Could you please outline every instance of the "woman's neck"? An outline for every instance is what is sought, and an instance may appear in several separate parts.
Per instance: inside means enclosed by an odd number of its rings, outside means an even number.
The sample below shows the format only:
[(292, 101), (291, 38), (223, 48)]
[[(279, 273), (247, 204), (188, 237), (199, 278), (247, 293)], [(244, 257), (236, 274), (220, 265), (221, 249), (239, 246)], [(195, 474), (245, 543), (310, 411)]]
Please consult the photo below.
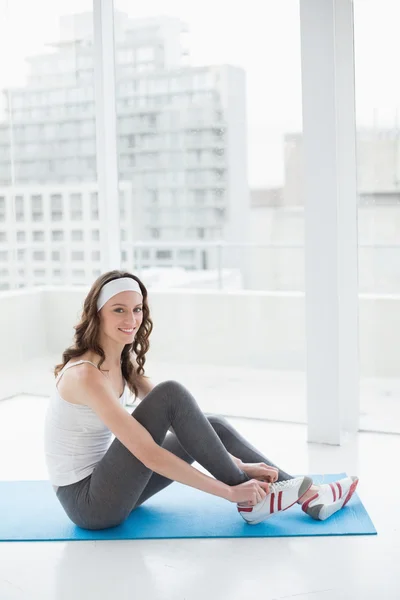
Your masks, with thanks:
[[(115, 358), (111, 359), (106, 356), (105, 360), (101, 365), (101, 370), (106, 370), (117, 371), (121, 369), (121, 359)], [(98, 354), (94, 352), (88, 352), (86, 355), (87, 359), (96, 364), (98, 364), (102, 357)]]

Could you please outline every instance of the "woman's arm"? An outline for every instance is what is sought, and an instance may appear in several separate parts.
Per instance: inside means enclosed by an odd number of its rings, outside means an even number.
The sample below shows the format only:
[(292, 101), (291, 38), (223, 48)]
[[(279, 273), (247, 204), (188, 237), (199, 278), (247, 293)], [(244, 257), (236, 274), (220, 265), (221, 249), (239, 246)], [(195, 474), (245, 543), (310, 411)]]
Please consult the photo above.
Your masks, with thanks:
[(70, 391), (70, 396), (78, 399), (81, 403), (91, 407), (108, 428), (130, 452), (150, 470), (172, 480), (233, 502), (235, 491), (228, 485), (216, 479), (201, 472), (167, 450), (158, 445), (147, 429), (128, 413), (119, 403), (111, 391), (108, 383), (100, 372), (96, 373), (93, 368), (94, 373), (86, 371), (80, 373)]

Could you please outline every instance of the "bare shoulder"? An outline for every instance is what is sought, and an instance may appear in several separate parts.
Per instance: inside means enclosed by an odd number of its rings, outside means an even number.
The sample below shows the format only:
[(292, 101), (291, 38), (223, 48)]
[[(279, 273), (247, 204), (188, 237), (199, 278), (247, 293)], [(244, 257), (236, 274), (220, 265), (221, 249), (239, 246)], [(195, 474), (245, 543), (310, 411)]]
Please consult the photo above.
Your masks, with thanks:
[[(92, 365), (88, 363), (82, 363), (66, 370), (57, 385), (58, 390), (63, 399), (73, 404), (84, 405), (89, 405), (90, 403), (87, 393), (92, 390), (96, 392), (104, 387), (105, 378), (101, 372)], [(75, 359), (68, 364), (77, 362), (82, 359)]]
[(61, 385), (65, 377), (66, 393), (66, 400), (89, 406), (106, 426), (124, 446), (146, 466), (153, 471), (153, 466), (160, 451), (160, 448), (146, 428), (142, 425), (120, 404), (107, 380), (99, 370), (87, 363), (82, 363), (66, 371), (59, 383)]

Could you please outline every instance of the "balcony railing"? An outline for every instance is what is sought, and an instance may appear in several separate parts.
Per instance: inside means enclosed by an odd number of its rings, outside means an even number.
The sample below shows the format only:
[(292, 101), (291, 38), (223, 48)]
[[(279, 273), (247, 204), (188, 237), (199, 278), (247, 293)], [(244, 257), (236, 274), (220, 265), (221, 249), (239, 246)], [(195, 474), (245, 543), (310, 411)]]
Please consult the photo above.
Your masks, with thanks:
[[(304, 246), (300, 243), (233, 243), (218, 241), (191, 241), (171, 242), (156, 240), (121, 243), (122, 268), (135, 272), (145, 280), (149, 287), (158, 286), (181, 288), (204, 288), (220, 290), (238, 290), (243, 289), (271, 291), (304, 291)], [(0, 242), (0, 289), (10, 289), (35, 285), (50, 285), (54, 284), (69, 285), (89, 284), (101, 273), (100, 243), (94, 240), (82, 241), (63, 242), (19, 242), (15, 245)], [(359, 244), (359, 292), (373, 294), (400, 294), (400, 244), (370, 244)], [(83, 260), (75, 257), (72, 252), (83, 252)]]
[[(201, 401), (203, 410), (227, 415), (306, 422), (306, 379), (305, 298), (302, 292), (286, 292), (194, 290), (152, 289), (150, 296), (151, 315), (154, 322), (147, 371), (157, 381), (174, 378), (187, 385)], [(47, 395), (54, 382), (52, 369), (73, 339), (74, 330), (88, 286), (58, 286), (0, 292), (0, 399), (19, 394)], [(400, 355), (398, 351), (400, 295), (379, 295), (359, 294), (360, 360), (362, 419), (365, 428), (400, 431), (400, 392)]]

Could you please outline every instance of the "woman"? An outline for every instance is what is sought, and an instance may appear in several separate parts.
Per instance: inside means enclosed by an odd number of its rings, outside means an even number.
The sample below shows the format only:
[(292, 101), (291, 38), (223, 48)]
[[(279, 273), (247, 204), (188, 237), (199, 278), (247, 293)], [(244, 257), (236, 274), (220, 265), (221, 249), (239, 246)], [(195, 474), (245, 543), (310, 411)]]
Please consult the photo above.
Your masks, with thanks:
[[(75, 344), (63, 352), (63, 362), (55, 367), (56, 383), (46, 416), (45, 429), (45, 451), (48, 470), (57, 497), (69, 518), (79, 527), (96, 530), (119, 525), (141, 504), (174, 481), (179, 482), (236, 503), (238, 511), (246, 522), (256, 524), (298, 502), (311, 517), (323, 520), (344, 506), (349, 500), (357, 485), (357, 478), (346, 478), (334, 484), (314, 485), (308, 476), (294, 478), (277, 468), (236, 431), (224, 417), (203, 414), (192, 395), (179, 383), (169, 380), (154, 387), (145, 374), (144, 367), (152, 328), (145, 286), (137, 277), (129, 273), (115, 270), (104, 274), (95, 281), (85, 300), (81, 320), (75, 327)], [(142, 401), (130, 415), (124, 407), (127, 387)], [(209, 476), (190, 466), (195, 460), (214, 476)]]

